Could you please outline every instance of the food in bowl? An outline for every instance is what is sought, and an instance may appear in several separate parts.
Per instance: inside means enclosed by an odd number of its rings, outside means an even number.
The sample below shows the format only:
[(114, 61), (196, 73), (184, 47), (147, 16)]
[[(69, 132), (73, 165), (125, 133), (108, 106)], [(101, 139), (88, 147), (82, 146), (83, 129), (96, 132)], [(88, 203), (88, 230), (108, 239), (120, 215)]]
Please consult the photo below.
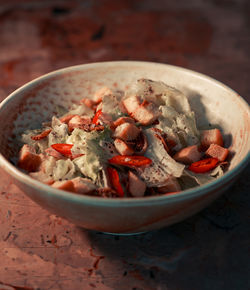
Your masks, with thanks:
[(122, 91), (103, 87), (92, 96), (83, 99), (68, 110), (60, 107), (57, 114), (53, 116), (51, 122), (43, 124), (41, 129), (29, 130), (22, 135), (23, 146), (20, 151), (18, 165), (32, 177), (55, 188), (82, 194), (106, 197), (139, 197), (168, 194), (175, 194), (183, 190), (209, 182), (222, 175), (225, 168), (229, 150), (225, 148), (221, 131), (217, 128), (209, 128), (201, 131), (197, 130), (195, 115), (191, 108), (187, 98), (182, 92), (161, 82), (147, 79), (138, 79), (129, 89)]
[[(213, 202), (235, 182), (249, 162), (249, 106), (237, 93), (225, 85), (209, 77), (187, 69), (165, 64), (130, 61), (119, 61), (87, 64), (75, 66), (52, 72), (28, 83), (13, 93), (0, 104), (0, 113), (1, 117), (0, 128), (0, 161), (1, 173), (16, 184), (26, 195), (38, 204), (52, 213), (67, 219), (76, 225), (84, 228), (104, 232), (124, 234), (131, 234), (159, 229), (183, 220), (198, 212)], [(163, 81), (185, 93), (195, 114), (199, 130), (212, 128), (210, 123), (223, 132), (224, 145), (230, 152), (228, 167), (222, 176), (201, 186), (193, 187), (175, 194), (161, 194), (139, 198), (101, 198), (95, 194), (91, 195), (72, 193), (49, 186), (40, 182), (21, 171), (17, 167), (18, 150), (23, 146), (19, 142), (24, 130), (40, 128), (43, 122), (50, 122), (53, 115), (60, 117), (66, 113), (61, 111), (56, 114), (56, 108), (64, 107), (69, 108), (83, 97), (92, 96), (97, 89), (106, 86), (114, 90), (118, 87), (125, 92), (134, 81), (142, 78)]]

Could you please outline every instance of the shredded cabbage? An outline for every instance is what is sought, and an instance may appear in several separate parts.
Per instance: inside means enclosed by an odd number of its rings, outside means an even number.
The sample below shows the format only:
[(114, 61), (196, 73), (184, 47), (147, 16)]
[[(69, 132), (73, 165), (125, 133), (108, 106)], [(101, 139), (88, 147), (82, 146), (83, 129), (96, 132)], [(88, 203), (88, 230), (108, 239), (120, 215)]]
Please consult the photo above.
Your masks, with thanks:
[(185, 165), (177, 162), (168, 154), (163, 145), (161, 141), (155, 136), (155, 132), (151, 129), (146, 129), (144, 132), (147, 138), (149, 146), (146, 151), (144, 155), (152, 160), (152, 164), (148, 167), (142, 168), (138, 168), (137, 170), (140, 174), (141, 178), (146, 182), (147, 186), (151, 187), (154, 186), (163, 186), (166, 184), (168, 175), (172, 175), (175, 177), (179, 177), (182, 175)]
[(68, 128), (67, 124), (62, 123), (59, 119), (54, 116), (52, 118), (52, 122), (51, 127), (52, 125), (52, 130), (48, 136), (48, 146), (50, 146), (57, 143), (65, 143), (68, 136)]
[(37, 140), (38, 141), (32, 140), (32, 138), (31, 137), (41, 133), (42, 131), (41, 129), (37, 129), (35, 130), (26, 130), (25, 133), (22, 134), (21, 138), (21, 142), (25, 144), (27, 144), (35, 149), (36, 153), (43, 153), (48, 147), (48, 141), (45, 137), (45, 139)]
[(130, 90), (125, 94), (128, 95), (134, 94), (135, 95), (141, 96), (148, 101), (153, 102), (158, 106), (163, 105), (167, 106), (172, 107), (179, 113), (188, 113), (191, 111), (189, 103), (186, 96), (178, 90), (159, 81), (154, 81), (147, 79), (141, 79), (137, 80)]
[(75, 172), (76, 172), (74, 163), (69, 159), (63, 160), (65, 159), (59, 159), (61, 160), (57, 160), (55, 166), (53, 170), (53, 179), (56, 180), (63, 180), (72, 179), (74, 176)]
[(120, 117), (124, 115), (124, 114), (121, 110), (121, 100), (119, 95), (106, 95), (103, 97), (102, 104), (102, 112), (111, 116), (113, 120), (115, 120)]
[(86, 132), (80, 129), (76, 128), (72, 133), (72, 135), (67, 139), (67, 143), (74, 144), (71, 150), (72, 154), (82, 154), (84, 155), (74, 159), (73, 162), (77, 167), (80, 172), (85, 176), (91, 178), (94, 182), (97, 178), (98, 172), (103, 169), (107, 161), (110, 156), (107, 152), (100, 144), (105, 141), (111, 143), (111, 139), (110, 137), (111, 131), (107, 127), (104, 131), (98, 132), (95, 131), (91, 132)]
[(55, 158), (51, 156), (47, 156), (47, 157), (44, 162), (44, 170), (47, 175), (52, 177), (53, 175), (53, 171), (56, 165), (56, 160)]
[(182, 188), (183, 189), (187, 189), (195, 186), (202, 185), (203, 185), (214, 180), (215, 179), (220, 177), (224, 174), (223, 171), (222, 167), (220, 165), (211, 171), (213, 172), (205, 173), (195, 173), (189, 170), (184, 169), (183, 174), (179, 180), (181, 182)]
[(73, 104), (72, 108), (67, 112), (68, 113), (63, 116), (70, 115), (74, 115), (87, 116), (92, 117), (94, 112), (93, 111), (93, 110), (84, 104), (79, 104), (81, 105), (75, 104)]
[(153, 102), (158, 105), (161, 115), (159, 118), (159, 123), (156, 127), (160, 129), (168, 135), (176, 144), (175, 150), (178, 150), (186, 146), (190, 146), (199, 143), (199, 131), (197, 130), (195, 116), (190, 107), (187, 97), (183, 93), (176, 89), (169, 86), (162, 82), (159, 82), (146, 79), (139, 79), (132, 87), (130, 91), (126, 94), (129, 95), (133, 94), (141, 96), (148, 101)]

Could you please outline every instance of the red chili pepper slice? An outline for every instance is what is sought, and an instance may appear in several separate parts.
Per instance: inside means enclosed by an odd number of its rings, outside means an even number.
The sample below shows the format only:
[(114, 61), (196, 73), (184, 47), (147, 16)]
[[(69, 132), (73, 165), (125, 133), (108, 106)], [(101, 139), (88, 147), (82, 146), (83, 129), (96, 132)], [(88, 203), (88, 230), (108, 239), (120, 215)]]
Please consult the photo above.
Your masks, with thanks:
[(215, 158), (207, 158), (193, 163), (187, 168), (191, 171), (197, 173), (204, 173), (209, 171), (216, 167), (217, 163), (218, 165), (219, 160)]
[(98, 118), (99, 120), (100, 115), (102, 114), (102, 110), (100, 110), (102, 109), (98, 110), (92, 120), (92, 123), (96, 125), (100, 124), (99, 123)]
[(49, 134), (52, 130), (53, 129), (49, 129), (47, 130), (46, 130), (37, 135), (33, 136), (31, 136), (31, 139), (36, 141), (39, 140), (43, 139), (49, 135)]
[(144, 156), (139, 156), (133, 155), (135, 156), (123, 155), (117, 155), (108, 160), (109, 163), (117, 165), (121, 165), (131, 167), (138, 167), (148, 165), (152, 163), (152, 160)]
[(63, 155), (67, 157), (72, 157), (71, 149), (73, 146), (73, 144), (66, 144), (62, 143), (59, 143), (51, 145), (51, 147)]
[(119, 175), (116, 169), (112, 168), (113, 167), (108, 167), (107, 170), (110, 181), (112, 185), (112, 186), (120, 197), (123, 197), (124, 196), (124, 192), (120, 182)]

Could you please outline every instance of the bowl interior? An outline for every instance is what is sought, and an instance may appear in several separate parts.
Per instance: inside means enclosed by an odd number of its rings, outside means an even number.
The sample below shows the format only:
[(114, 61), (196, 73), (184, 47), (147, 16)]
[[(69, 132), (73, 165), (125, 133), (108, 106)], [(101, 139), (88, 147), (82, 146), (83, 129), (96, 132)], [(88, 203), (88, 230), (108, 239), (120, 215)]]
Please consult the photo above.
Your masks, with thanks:
[(18, 151), (20, 147), (19, 139), (22, 133), (27, 129), (32, 129), (39, 128), (42, 122), (49, 121), (55, 113), (55, 108), (61, 105), (68, 108), (74, 103), (85, 97), (91, 97), (95, 91), (103, 86), (123, 90), (128, 88), (136, 79), (143, 78), (149, 78), (153, 80), (162, 81), (184, 92), (189, 98), (192, 108), (196, 114), (198, 128), (202, 129), (216, 127), (222, 129), (225, 139), (225, 146), (230, 148), (231, 156), (229, 171), (247, 156), (250, 142), (249, 137), (250, 128), (249, 117), (249, 110), (247, 105), (237, 93), (220, 83), (206, 76), (184, 69), (172, 66), (160, 64), (139, 62), (108, 62), (106, 63), (100, 63), (76, 66), (54, 72), (35, 80), (16, 91), (3, 103), (0, 109), (1, 122), (0, 123), (0, 135), (1, 153), (8, 159), (15, 164)]

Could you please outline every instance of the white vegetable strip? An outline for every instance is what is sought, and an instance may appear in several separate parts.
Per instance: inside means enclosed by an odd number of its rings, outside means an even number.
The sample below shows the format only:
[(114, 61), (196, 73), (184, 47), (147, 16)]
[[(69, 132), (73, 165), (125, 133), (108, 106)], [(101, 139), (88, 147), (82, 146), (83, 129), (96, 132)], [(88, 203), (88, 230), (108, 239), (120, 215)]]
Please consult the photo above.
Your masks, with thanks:
[(144, 155), (152, 160), (152, 164), (148, 167), (142, 168), (137, 169), (139, 173), (141, 178), (146, 182), (147, 186), (151, 187), (154, 186), (164, 186), (168, 175), (172, 175), (175, 177), (179, 177), (182, 175), (185, 165), (181, 164), (177, 162), (168, 154), (163, 145), (161, 141), (155, 136), (155, 132), (151, 129), (148, 129), (144, 131), (147, 138), (149, 146), (145, 154)]
[(53, 173), (53, 179), (55, 180), (59, 180), (72, 179), (74, 176), (75, 172), (76, 172), (74, 163), (69, 159), (63, 160), (64, 159), (59, 159), (61, 160), (56, 161), (55, 168), (54, 166)]
[(52, 117), (52, 130), (48, 136), (48, 146), (51, 146), (52, 144), (61, 143), (65, 143), (66, 140), (68, 136), (68, 128), (67, 124), (62, 123), (60, 120), (55, 117)]

